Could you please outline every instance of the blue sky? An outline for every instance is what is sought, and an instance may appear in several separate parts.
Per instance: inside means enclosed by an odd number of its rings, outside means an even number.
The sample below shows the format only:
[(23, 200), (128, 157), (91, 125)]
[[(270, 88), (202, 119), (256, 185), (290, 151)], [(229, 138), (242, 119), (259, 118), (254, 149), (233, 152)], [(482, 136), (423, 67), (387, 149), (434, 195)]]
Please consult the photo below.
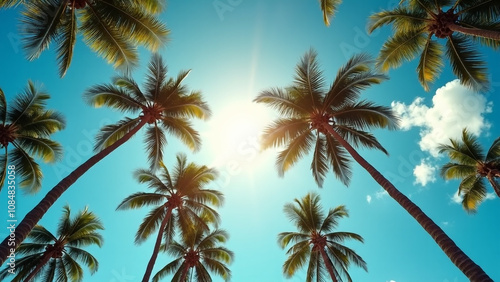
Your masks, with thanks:
[[(319, 193), (325, 209), (343, 204), (350, 210), (350, 217), (340, 222), (339, 230), (355, 232), (363, 236), (366, 243), (346, 242), (367, 261), (369, 272), (353, 267), (349, 270), (354, 281), (404, 282), (421, 281), (451, 282), (467, 280), (418, 224), (402, 208), (389, 198), (362, 168), (355, 164), (351, 184), (347, 189), (330, 172), (321, 190), (316, 185), (310, 171), (310, 155), (304, 158), (280, 179), (274, 166), (276, 151), (260, 152), (256, 143), (259, 129), (273, 118), (273, 113), (250, 101), (264, 89), (288, 86), (293, 79), (295, 65), (303, 54), (312, 47), (317, 51), (327, 82), (331, 84), (338, 69), (353, 53), (366, 52), (375, 56), (389, 34), (389, 27), (368, 36), (365, 30), (368, 16), (374, 12), (392, 7), (397, 1), (344, 1), (329, 28), (324, 26), (318, 3), (312, 0), (245, 0), (197, 1), (169, 1), (166, 10), (161, 16), (171, 31), (170, 43), (160, 52), (169, 66), (169, 76), (176, 76), (180, 70), (192, 69), (186, 82), (190, 89), (202, 91), (214, 114), (209, 121), (194, 123), (204, 139), (202, 149), (194, 154), (171, 136), (165, 149), (165, 163), (171, 166), (178, 152), (185, 152), (192, 162), (216, 166), (221, 176), (210, 188), (220, 189), (226, 195), (226, 203), (220, 210), (222, 227), (230, 232), (228, 247), (235, 252), (235, 261), (231, 266), (233, 281), (305, 281), (303, 272), (288, 280), (283, 277), (281, 267), (286, 257), (276, 242), (278, 232), (292, 231), (293, 227), (283, 213), (283, 205), (312, 191)], [(491, 92), (478, 95), (458, 85), (448, 66), (428, 93), (417, 82), (416, 60), (389, 72), (389, 80), (364, 92), (363, 97), (394, 109), (402, 118), (402, 129), (397, 131), (376, 130), (374, 134), (390, 153), (389, 157), (377, 151), (360, 150), (361, 154), (427, 213), (461, 248), (495, 280), (500, 279), (500, 244), (498, 240), (500, 204), (497, 196), (485, 201), (474, 216), (467, 213), (454, 201), (459, 181), (444, 181), (438, 176), (439, 167), (448, 160), (435, 152), (436, 144), (457, 137), (464, 126), (479, 136), (484, 147), (488, 147), (499, 134), (497, 109), (500, 104), (500, 73), (498, 52), (485, 49), (483, 53), (488, 63), (492, 84)], [(17, 30), (20, 9), (1, 10), (0, 47), (2, 62), (0, 85), (9, 101), (25, 87), (28, 79), (35, 81), (52, 95), (48, 107), (63, 112), (68, 127), (54, 136), (65, 147), (65, 156), (59, 163), (43, 166), (44, 178), (42, 191), (35, 195), (19, 195), (17, 205), (19, 220), (63, 177), (92, 155), (93, 137), (102, 125), (115, 122), (123, 116), (109, 109), (94, 109), (83, 103), (82, 94), (91, 85), (109, 82), (115, 71), (78, 40), (70, 69), (63, 79), (58, 78), (53, 46), (33, 62), (26, 61)], [(100, 262), (99, 271), (91, 277), (87, 272), (84, 281), (140, 281), (153, 248), (154, 237), (138, 247), (133, 241), (136, 230), (148, 210), (114, 211), (118, 204), (127, 196), (147, 188), (137, 183), (131, 174), (135, 169), (147, 167), (140, 133), (93, 168), (66, 192), (39, 222), (52, 231), (66, 203), (76, 212), (87, 206), (101, 218), (105, 226), (103, 247), (89, 249)], [(134, 78), (141, 83), (150, 54), (141, 48), (141, 66), (133, 72)], [(170, 261), (167, 256), (161, 254), (156, 263), (155, 271)], [(4, 189), (0, 195), (0, 206), (5, 207), (7, 199)], [(217, 4), (226, 4), (227, 10), (217, 10)], [(235, 124), (248, 130), (241, 132)], [(1, 228), (0, 236), (8, 234)], [(6, 211), (1, 217), (6, 222)]]

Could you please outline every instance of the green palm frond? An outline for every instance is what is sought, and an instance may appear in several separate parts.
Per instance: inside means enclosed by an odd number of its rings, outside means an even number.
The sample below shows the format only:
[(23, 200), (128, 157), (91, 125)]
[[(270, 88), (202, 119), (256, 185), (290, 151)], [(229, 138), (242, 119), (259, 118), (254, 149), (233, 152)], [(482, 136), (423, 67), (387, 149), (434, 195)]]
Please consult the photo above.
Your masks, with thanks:
[(476, 174), (476, 166), (467, 165), (456, 163), (448, 163), (444, 165), (443, 166), (440, 172), (441, 176), (446, 179), (461, 179), (470, 175), (472, 175)]
[[(218, 260), (209, 258), (208, 257), (204, 257), (203, 264), (212, 272), (223, 278), (225, 281), (229, 281), (231, 277), (231, 272), (229, 268), (222, 262)], [(205, 272), (209, 279), (210, 275), (206, 270)], [(197, 280), (200, 281), (211, 281), (209, 280)], [(231, 262), (229, 261), (230, 262), (225, 262), (227, 263)], [(200, 275), (197, 276), (200, 277)]]
[(139, 244), (143, 242), (158, 228), (166, 213), (166, 208), (162, 205), (151, 210), (140, 225), (138, 230), (135, 236), (135, 244)]
[(403, 64), (403, 60), (409, 61), (413, 60), (422, 50), (425, 46), (427, 38), (423, 29), (405, 33), (399, 33), (388, 39), (384, 44), (380, 52), (379, 58), (376, 65), (383, 71), (387, 71), (391, 68), (396, 68)]
[(462, 205), (467, 212), (472, 213), (476, 212), (478, 205), (485, 199), (487, 192), (485, 184), (482, 178), (475, 175), (470, 175), (462, 180), (459, 186), (459, 194), (463, 195)]
[(28, 59), (32, 60), (38, 58), (42, 51), (48, 48), (50, 42), (56, 38), (57, 38), (67, 9), (67, 2), (56, 0), (42, 0), (38, 1), (27, 1), (23, 15), (22, 21), (25, 27), (23, 30), (24, 38), (24, 46), (28, 53)]
[(310, 236), (308, 234), (293, 232), (283, 232), (278, 234), (278, 244), (279, 244), (281, 248), (283, 248), (287, 247), (290, 242), (294, 243), (298, 243), (304, 241), (310, 240)]
[(496, 138), (488, 150), (485, 159), (486, 162), (491, 162), (499, 159), (500, 157), (500, 137), (499, 137), (497, 138)]
[(98, 268), (99, 264), (96, 258), (88, 252), (82, 249), (71, 247), (67, 247), (67, 252), (69, 256), (75, 258), (75, 261), (76, 260), (83, 262), (90, 270), (92, 275), (93, 274), (98, 270)]
[(19, 185), (25, 191), (31, 194), (35, 193), (39, 191), (41, 187), (41, 183), (43, 175), (40, 167), (30, 155), (25, 151), (23, 149), (16, 146), (16, 148), (9, 152), (12, 164), (17, 168), (16, 173), (20, 178)]
[(428, 19), (427, 20), (427, 15), (424, 11), (420, 10), (411, 10), (403, 6), (398, 6), (391, 10), (384, 10), (370, 16), (368, 32), (371, 33), (375, 30), (385, 25), (394, 25), (394, 29), (405, 33), (414, 31), (422, 29)]
[(334, 138), (329, 135), (326, 136), (327, 152), (327, 156), (333, 171), (335, 175), (346, 187), (349, 183), (352, 173), (351, 164), (350, 166), (351, 161), (347, 152)]
[(123, 112), (128, 112), (135, 113), (140, 110), (145, 106), (140, 103), (135, 99), (137, 97), (132, 97), (129, 92), (122, 88), (114, 85), (106, 84), (93, 86), (84, 93), (84, 98), (88, 104), (94, 107), (99, 108), (105, 106), (116, 109)]
[(155, 52), (162, 47), (163, 47), (167, 40), (167, 37), (170, 33), (163, 23), (141, 9), (118, 1), (102, 1), (99, 6), (99, 13), (103, 15), (104, 20), (119, 24), (115, 25), (120, 33), (130, 35), (130, 40), (134, 41), (137, 44), (143, 45), (151, 51)]
[(377, 149), (381, 151), (387, 155), (388, 153), (386, 150), (377, 140), (371, 133), (359, 130), (346, 126), (335, 126), (336, 129), (342, 137), (344, 139), (348, 141), (354, 147), (358, 147), (363, 146), (368, 148)]
[(301, 242), (294, 245), (295, 251), (289, 255), (287, 259), (283, 265), (283, 272), (286, 278), (290, 278), (294, 275), (296, 271), (303, 267), (305, 264), (309, 255), (311, 251), (310, 249), (309, 242)]
[(348, 212), (344, 205), (342, 205), (329, 210), (327, 215), (324, 219), (319, 230), (322, 232), (328, 232), (334, 229), (338, 226), (338, 220), (344, 217), (349, 217)]
[[(60, 77), (64, 77), (71, 63), (74, 51), (74, 47), (76, 42), (77, 30), (77, 18), (75, 9), (66, 9), (65, 14), (63, 16), (64, 20), (61, 21), (58, 31), (58, 36), (57, 41), (58, 45), (57, 50), (57, 59), (59, 67), (59, 73)], [(65, 2), (61, 1), (63, 3)]]
[(394, 130), (398, 128), (399, 119), (395, 113), (390, 107), (378, 106), (371, 102), (367, 101), (360, 101), (355, 103), (346, 105), (337, 111), (335, 111), (333, 115), (337, 124), (345, 125), (363, 130), (377, 128), (387, 128), (391, 130)]
[(0, 0), (0, 8), (6, 8), (17, 7), (17, 6), (25, 3), (27, 1), (23, 0)]
[(166, 80), (167, 71), (167, 67), (162, 58), (159, 54), (155, 53), (152, 56), (148, 66), (148, 71), (146, 77), (146, 92), (145, 94), (147, 98), (152, 101), (157, 101), (162, 87), (165, 84)]
[(1, 121), (4, 125), (7, 119), (7, 104), (6, 100), (5, 95), (2, 89), (0, 87), (0, 123)]
[(31, 156), (36, 156), (40, 158), (45, 162), (50, 162), (52, 163), (62, 158), (63, 149), (61, 145), (55, 141), (49, 139), (43, 138), (37, 138), (29, 136), (22, 135), (16, 140), (16, 144), (19, 144), (20, 148), (21, 148)]
[(206, 102), (202, 100), (201, 92), (192, 92), (191, 94), (187, 95), (172, 97), (165, 102), (165, 114), (174, 117), (186, 117), (202, 119), (206, 120), (211, 116), (211, 112)]
[(167, 117), (163, 117), (162, 120), (163, 126), (172, 134), (178, 138), (193, 151), (196, 152), (201, 148), (201, 139), (198, 132), (194, 130), (191, 123), (187, 119), (181, 118)]
[(35, 114), (30, 115), (28, 120), (22, 122), (22, 127), (18, 130), (18, 134), (26, 136), (37, 137), (47, 137), (65, 128), (65, 121), (64, 117), (60, 113), (50, 110), (44, 111), (39, 111)]
[[(460, 21), (460, 25), (464, 27), (483, 30), (488, 31), (493, 31), (497, 32), (500, 31), (500, 23), (497, 19), (497, 22), (487, 21), (483, 19), (479, 19), (467, 17), (462, 17)], [(500, 47), (500, 40), (497, 40), (490, 38), (478, 36), (471, 36), (472, 40), (480, 44), (494, 49), (494, 50), (498, 50)]]
[(322, 136), (316, 136), (316, 143), (313, 154), (313, 159), (311, 165), (311, 167), (315, 180), (319, 187), (322, 187), (324, 179), (328, 171), (328, 162), (326, 154), (326, 139)]
[(459, 34), (455, 34), (448, 37), (446, 45), (446, 54), (450, 61), (453, 72), (460, 80), (463, 84), (477, 91), (485, 91), (489, 88), (488, 75), (485, 65), (487, 64), (480, 58), (480, 54), (474, 48), (469, 40), (463, 35)]
[(338, 7), (342, 2), (342, 0), (320, 0), (320, 3), (321, 9), (323, 13), (323, 20), (326, 26), (329, 26), (331, 18), (333, 17), (338, 8)]
[(131, 98), (137, 103), (141, 105), (145, 105), (147, 102), (147, 100), (145, 96), (136, 82), (131, 77), (122, 75), (123, 76), (116, 76), (112, 78), (112, 84), (122, 88), (128, 93), (129, 93)]
[(263, 139), (261, 143), (261, 148), (266, 149), (272, 147), (280, 147), (285, 145), (305, 132), (309, 130), (309, 123), (304, 119), (289, 118), (291, 119), (279, 119), (275, 120), (272, 124), (265, 128), (263, 134)]
[(117, 210), (134, 209), (140, 208), (144, 206), (153, 205), (157, 205), (163, 203), (166, 199), (165, 195), (154, 193), (149, 193), (137, 192), (127, 197), (118, 205)]
[(140, 122), (140, 118), (131, 119), (127, 117), (115, 124), (109, 125), (104, 126), (97, 135), (94, 147), (94, 151), (100, 151), (110, 146), (120, 139), (126, 134), (136, 127)]
[(153, 277), (152, 282), (156, 282), (160, 281), (168, 275), (175, 272), (176, 270), (181, 269), (182, 269), (183, 262), (182, 257), (174, 260), (166, 265), (157, 272)]
[(457, 1), (458, 14), (461, 16), (461, 19), (465, 18), (470, 19), (476, 21), (483, 21), (492, 22), (497, 21), (500, 16), (500, 4), (496, 1)]
[(311, 147), (313, 140), (313, 136), (311, 132), (302, 132), (287, 144), (288, 145), (284, 150), (280, 151), (276, 160), (276, 168), (277, 166), (279, 176), (282, 177), (287, 170), (292, 166), (302, 157), (307, 154)]
[(13, 102), (11, 106), (7, 111), (7, 120), (9, 120), (11, 124), (16, 124), (18, 121), (27, 119), (27, 117), (41, 112), (44, 108), (46, 104), (46, 101), (50, 98), (49, 94), (42, 90), (39, 90), (32, 81), (28, 81), (28, 84), (24, 92), (14, 98)]
[[(66, 270), (61, 272), (63, 274), (58, 276), (60, 277), (63, 275), (68, 277), (67, 278), (69, 279), (65, 279), (62, 281), (82, 281), (83, 277), (84, 274), (83, 269), (77, 261), (70, 256), (66, 255), (61, 258), (62, 260), (62, 265)], [(56, 261), (55, 259), (52, 260)]]
[(148, 184), (148, 188), (152, 188), (157, 192), (163, 191), (164, 192), (174, 193), (170, 191), (172, 188), (172, 184), (171, 182), (164, 184), (161, 179), (156, 176), (153, 171), (143, 169), (139, 169), (134, 172), (134, 178), (136, 178), (137, 179), (139, 183), (146, 183)]
[(301, 105), (295, 101), (294, 97), (290, 95), (289, 91), (283, 89), (277, 88), (271, 88), (271, 89), (263, 91), (252, 101), (259, 103), (264, 103), (274, 109), (278, 110), (279, 114), (286, 117), (298, 117), (302, 116), (307, 115), (308, 111)]
[(148, 161), (150, 165), (150, 170), (155, 171), (158, 167), (163, 158), (163, 149), (167, 141), (164, 133), (162, 129), (157, 126), (153, 126), (146, 129), (145, 135), (145, 139), (144, 143), (145, 145), (145, 149), (148, 153)]
[(475, 137), (465, 129), (464, 129), (462, 133), (462, 140), (449, 139), (451, 144), (452, 145), (442, 144), (438, 147), (440, 153), (447, 153), (451, 160), (453, 160), (461, 164), (471, 165), (475, 165), (484, 159), (483, 150), (476, 137)]
[(443, 52), (440, 44), (436, 41), (431, 39), (432, 34), (429, 34), (424, 48), (421, 55), (418, 67), (417, 66), (418, 77), (420, 82), (426, 91), (429, 91), (429, 83), (433, 83), (437, 78), (441, 72), (444, 65), (442, 60), (442, 56)]
[(166, 5), (166, 1), (164, 0), (133, 0), (134, 4), (143, 9), (144, 9), (145, 12), (150, 13), (156, 14), (162, 12), (164, 9)]
[(301, 59), (301, 60), (297, 65), (295, 70), (294, 83), (295, 86), (303, 98), (301, 105), (307, 109), (311, 109), (316, 107), (316, 105), (319, 105), (323, 92), (324, 79), (318, 63), (316, 50), (310, 49)]
[(114, 67), (123, 70), (128, 71), (137, 65), (138, 57), (136, 50), (127, 39), (121, 33), (114, 23), (106, 20), (101, 11), (103, 9), (104, 1), (97, 1), (95, 5), (87, 5), (86, 8), (81, 10), (80, 15), (81, 24), (80, 29), (83, 34), (83, 38), (86, 44), (100, 56), (104, 58), (109, 63), (114, 65)]

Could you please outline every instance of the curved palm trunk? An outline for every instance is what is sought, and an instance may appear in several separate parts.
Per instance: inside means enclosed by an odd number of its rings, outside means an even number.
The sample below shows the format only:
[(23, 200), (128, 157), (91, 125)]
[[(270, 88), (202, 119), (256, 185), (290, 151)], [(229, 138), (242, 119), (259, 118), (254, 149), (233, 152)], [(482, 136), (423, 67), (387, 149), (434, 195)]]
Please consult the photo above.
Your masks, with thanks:
[(324, 262), (330, 275), (333, 282), (337, 282), (338, 281), (335, 276), (333, 266), (331, 262), (323, 248), (321, 248), (320, 251), (321, 254)]
[(500, 40), (500, 32), (498, 31), (484, 30), (483, 29), (471, 28), (464, 27), (456, 24), (449, 24), (448, 27), (453, 31), (468, 35), (476, 36), (495, 40)]
[[(29, 212), (15, 229), (15, 243), (16, 249), (24, 240), (28, 234), (48, 210), (63, 193), (86, 172), (97, 163), (113, 151), (127, 141), (147, 123), (147, 118), (142, 118), (141, 122), (134, 128), (110, 146), (91, 157), (77, 168), (50, 190), (42, 200)], [(0, 265), (4, 263), (7, 257), (10, 253), (10, 248), (8, 244), (10, 236), (7, 236), (0, 245)]]
[(415, 219), (434, 240), (455, 265), (472, 281), (493, 281), (482, 269), (482, 268), (473, 262), (435, 222), (431, 219), (415, 204), (403, 194), (388, 180), (362, 157), (358, 154), (356, 150), (345, 140), (330, 126), (326, 126), (328, 131), (350, 154), (374, 179), (375, 181)]
[(41, 260), (37, 265), (33, 271), (25, 278), (24, 282), (28, 282), (32, 280), (34, 277), (41, 269), (50, 259), (52, 257), (52, 253), (44, 253)]
[(148, 263), (142, 282), (148, 282), (150, 277), (151, 276), (154, 265), (157, 258), (162, 239), (163, 232), (170, 218), (172, 213), (172, 209), (170, 208), (169, 207), (167, 213), (160, 226), (157, 237), (152, 256), (151, 257)]

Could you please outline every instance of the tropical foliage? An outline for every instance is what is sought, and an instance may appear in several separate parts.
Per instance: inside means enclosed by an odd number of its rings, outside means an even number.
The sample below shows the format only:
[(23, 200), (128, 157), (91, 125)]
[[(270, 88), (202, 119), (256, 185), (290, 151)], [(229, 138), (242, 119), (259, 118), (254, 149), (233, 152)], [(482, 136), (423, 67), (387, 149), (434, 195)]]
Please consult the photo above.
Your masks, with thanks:
[(4, 149), (0, 154), (0, 191), (5, 183), (7, 170), (9, 166), (15, 166), (13, 170), (21, 180), (17, 181), (20, 187), (24, 188), (27, 192), (34, 193), (40, 190), (43, 175), (39, 164), (35, 161), (34, 157), (39, 158), (45, 162), (54, 162), (60, 158), (62, 154), (62, 148), (60, 144), (50, 139), (51, 135), (61, 130), (66, 126), (62, 115), (55, 111), (46, 109), (45, 107), (48, 99), (50, 98), (49, 94), (37, 88), (30, 80), (24, 92), (15, 97), (11, 107), (7, 107), (6, 97), (0, 88), (0, 149)]
[(448, 155), (451, 161), (442, 166), (441, 173), (442, 177), (446, 179), (462, 179), (458, 189), (458, 194), (463, 196), (462, 203), (465, 210), (469, 212), (474, 212), (479, 204), (485, 199), (487, 192), (485, 180), (489, 182), (496, 194), (500, 197), (500, 185), (498, 181), (500, 177), (500, 137), (496, 139), (485, 154), (481, 145), (479, 144), (478, 139), (464, 128), (461, 140), (450, 139), (450, 144), (444, 144), (440, 145), (440, 152)]
[(276, 163), (280, 176), (314, 147), (311, 169), (317, 183), (320, 187), (330, 165), (339, 180), (348, 185), (351, 175), (350, 160), (347, 154), (351, 155), (377, 182), (380, 186), (408, 212), (425, 230), (435, 241), (450, 259), (469, 279), (491, 281), (487, 274), (464, 253), (446, 234), (441, 228), (358, 153), (353, 146), (361, 146), (378, 149), (386, 152), (374, 136), (365, 130), (379, 127), (393, 129), (397, 128), (397, 119), (390, 108), (379, 106), (367, 101), (358, 101), (361, 90), (380, 82), (386, 77), (371, 71), (370, 62), (366, 55), (356, 55), (340, 68), (334, 81), (329, 89), (323, 89), (324, 79), (318, 65), (315, 52), (311, 50), (305, 54), (297, 66), (294, 83), (285, 89), (275, 88), (262, 92), (254, 101), (264, 103), (277, 110), (281, 117), (276, 120), (264, 131), (262, 148), (276, 147), (285, 148), (279, 152)]
[[(98, 270), (98, 260), (83, 248), (94, 245), (101, 247), (103, 242), (103, 238), (98, 231), (104, 229), (100, 221), (97, 216), (86, 208), (78, 213), (73, 219), (70, 216), (70, 209), (68, 205), (63, 208), (63, 214), (59, 222), (56, 236), (42, 226), (38, 225), (31, 231), (28, 237), (31, 242), (26, 242), (20, 245), (16, 252), (23, 257), (16, 261), (16, 275), (12, 281), (83, 281), (84, 273), (81, 263), (89, 269), (92, 275)], [(0, 272), (0, 281), (11, 275), (8, 271), (11, 268), (7, 266), (8, 267)]]
[(329, 26), (330, 24), (331, 19), (337, 11), (338, 7), (342, 2), (342, 0), (319, 0), (321, 9), (323, 13), (323, 20), (326, 26)]
[(174, 241), (167, 245), (162, 245), (161, 249), (175, 259), (162, 268), (154, 277), (152, 281), (156, 282), (170, 274), (173, 274), (171, 281), (177, 282), (190, 281), (212, 281), (210, 273), (211, 272), (220, 276), (226, 281), (230, 281), (231, 273), (227, 265), (231, 263), (234, 256), (232, 252), (221, 245), (226, 242), (229, 237), (227, 232), (219, 229), (211, 232), (202, 229), (194, 228), (186, 236), (182, 236), (180, 242)]
[(56, 51), (59, 68), (59, 73), (61, 77), (65, 75), (72, 61), (76, 41), (79, 33), (83, 36), (84, 42), (95, 52), (117, 68), (123, 70), (129, 70), (137, 65), (138, 59), (137, 46), (143, 46), (152, 51), (158, 51), (166, 42), (169, 31), (150, 11), (160, 11), (162, 7), (161, 1), (130, 0), (126, 1), (98, 0), (94, 1), (84, 0), (44, 0), (24, 1), (2, 0), (0, 6), (10, 7), (22, 3), (23, 8), (21, 32), (23, 36), (24, 46), (29, 60), (34, 60), (54, 42), (57, 46)]
[[(499, 1), (449, 0), (403, 0), (401, 4), (397, 6), (392, 10), (384, 10), (371, 16), (369, 32), (386, 25), (392, 25), (394, 33), (392, 37), (388, 39), (381, 49), (377, 64), (383, 70), (399, 67), (405, 60), (410, 61), (416, 58), (420, 54), (419, 64), (417, 68), (418, 78), (425, 90), (429, 91), (429, 84), (434, 82), (439, 75), (444, 64), (444, 58), (448, 59), (451, 65), (453, 73), (459, 78), (462, 83), (476, 90), (483, 91), (487, 89), (489, 84), (486, 63), (475, 48), (474, 43), (498, 49), (500, 45), (500, 5)], [(445, 40), (443, 48), (440, 38)]]
[(284, 210), (285, 213), (295, 226), (299, 232), (283, 232), (278, 235), (278, 243), (282, 248), (286, 248), (289, 244), (293, 244), (287, 251), (288, 257), (283, 266), (283, 272), (286, 277), (290, 278), (307, 263), (307, 272), (306, 281), (326, 281), (325, 277), (328, 273), (333, 281), (344, 281), (343, 277), (347, 278), (347, 281), (352, 281), (348, 271), (349, 266), (353, 263), (367, 271), (366, 262), (353, 250), (343, 245), (344, 241), (350, 239), (363, 242), (363, 238), (356, 233), (335, 231), (338, 226), (338, 222), (341, 218), (348, 217), (348, 210), (342, 205), (329, 210), (325, 216), (319, 203), (320, 199), (319, 195), (313, 193), (309, 193), (301, 199), (295, 199), (293, 203), (286, 204)]
[(161, 170), (156, 174), (151, 170), (137, 170), (134, 175), (140, 183), (146, 183), (153, 192), (138, 192), (129, 196), (120, 203), (117, 209), (121, 210), (141, 208), (145, 206), (153, 206), (153, 208), (140, 225), (135, 237), (135, 243), (141, 243), (157, 230), (158, 235), (153, 253), (142, 281), (149, 281), (162, 240), (168, 245), (172, 239), (177, 226), (183, 236), (189, 234), (194, 227), (200, 230), (209, 230), (208, 223), (219, 223), (219, 215), (211, 206), (220, 206), (223, 202), (223, 195), (219, 191), (203, 188), (216, 179), (216, 170), (204, 166), (200, 166), (193, 163), (188, 163), (185, 155), (177, 154), (177, 162), (172, 173), (161, 163)]

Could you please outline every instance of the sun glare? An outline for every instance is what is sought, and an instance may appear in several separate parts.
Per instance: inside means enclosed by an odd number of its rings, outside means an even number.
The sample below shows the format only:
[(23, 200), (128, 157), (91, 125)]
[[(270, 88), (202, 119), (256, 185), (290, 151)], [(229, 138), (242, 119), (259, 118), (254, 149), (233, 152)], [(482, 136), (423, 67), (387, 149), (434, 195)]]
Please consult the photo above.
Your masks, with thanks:
[(213, 116), (208, 123), (208, 131), (204, 132), (206, 143), (209, 149), (215, 156), (213, 166), (220, 166), (229, 161), (236, 161), (241, 165), (247, 165), (255, 162), (260, 151), (260, 140), (263, 129), (271, 122), (271, 115), (267, 108), (261, 105), (248, 101), (228, 104), (218, 110), (214, 110)]

